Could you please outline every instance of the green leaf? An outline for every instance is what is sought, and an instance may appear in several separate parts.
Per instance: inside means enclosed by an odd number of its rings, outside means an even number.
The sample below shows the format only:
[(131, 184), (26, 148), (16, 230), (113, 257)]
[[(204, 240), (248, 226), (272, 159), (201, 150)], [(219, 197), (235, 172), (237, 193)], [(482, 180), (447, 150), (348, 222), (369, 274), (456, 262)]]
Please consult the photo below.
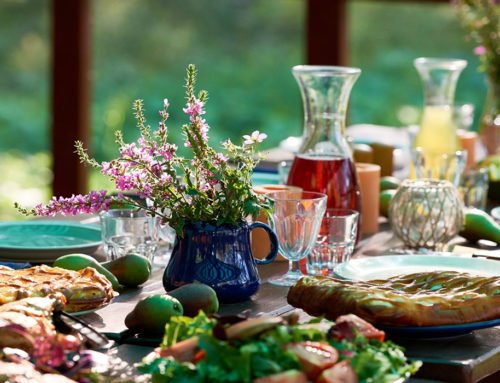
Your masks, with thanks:
[(204, 312), (202, 310), (196, 317), (192, 318), (184, 316), (175, 316), (170, 319), (165, 328), (165, 333), (161, 345), (162, 348), (167, 348), (178, 342), (200, 334), (211, 334), (213, 328), (215, 324), (215, 320), (208, 318)]

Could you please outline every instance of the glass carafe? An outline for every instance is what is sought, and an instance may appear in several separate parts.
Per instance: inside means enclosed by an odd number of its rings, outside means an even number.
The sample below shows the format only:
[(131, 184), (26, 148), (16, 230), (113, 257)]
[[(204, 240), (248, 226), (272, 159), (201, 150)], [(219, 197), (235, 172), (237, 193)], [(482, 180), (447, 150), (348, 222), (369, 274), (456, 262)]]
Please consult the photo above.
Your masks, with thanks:
[(306, 191), (314, 191), (323, 193), (328, 195), (327, 208), (345, 208), (360, 211), (361, 204), (359, 188), (351, 151), (345, 136), (345, 120), (348, 100), (351, 89), (361, 72), (358, 68), (327, 66), (312, 66), (302, 65), (293, 67), (292, 72), (298, 83), (301, 91), (304, 109), (304, 128), (301, 146), (291, 166), (287, 184), (300, 187)]
[(453, 106), (456, 84), (462, 70), (466, 67), (467, 63), (465, 60), (457, 59), (428, 58), (422, 57), (417, 59), (413, 62), (423, 82), (424, 92), (424, 108), (420, 128), (415, 138), (414, 147), (420, 147), (426, 152), (433, 154), (440, 155), (444, 153), (452, 153), (459, 149), (459, 144), (452, 116), (453, 110)]

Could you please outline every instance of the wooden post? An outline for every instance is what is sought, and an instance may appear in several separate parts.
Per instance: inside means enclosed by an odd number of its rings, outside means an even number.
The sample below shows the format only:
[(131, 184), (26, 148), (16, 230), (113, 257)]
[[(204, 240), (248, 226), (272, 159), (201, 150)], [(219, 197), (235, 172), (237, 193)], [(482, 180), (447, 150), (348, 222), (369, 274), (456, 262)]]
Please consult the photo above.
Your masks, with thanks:
[(347, 0), (307, 0), (307, 24), (306, 28), (307, 44), (307, 63), (311, 65), (347, 65), (347, 44), (348, 40), (347, 27)]
[(52, 0), (53, 29), (52, 34), (52, 139), (53, 167), (53, 195), (69, 196), (74, 194), (87, 192), (87, 171), (84, 165), (80, 164), (74, 145), (75, 140), (81, 140), (87, 146), (89, 134), (91, 81), (90, 76), (90, 0), (84, 0), (70, 1), (66, 0)]

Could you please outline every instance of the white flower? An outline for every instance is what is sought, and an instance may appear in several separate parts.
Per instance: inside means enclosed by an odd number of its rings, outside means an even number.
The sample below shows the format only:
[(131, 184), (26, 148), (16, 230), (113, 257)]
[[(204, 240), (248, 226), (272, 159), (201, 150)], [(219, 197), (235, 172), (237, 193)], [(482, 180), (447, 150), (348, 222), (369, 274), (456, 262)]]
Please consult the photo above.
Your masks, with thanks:
[(243, 136), (244, 140), (243, 145), (249, 145), (262, 142), (266, 137), (267, 139), (267, 134), (263, 133), (260, 133), (260, 132), (256, 130), (250, 135), (252, 136), (246, 135)]

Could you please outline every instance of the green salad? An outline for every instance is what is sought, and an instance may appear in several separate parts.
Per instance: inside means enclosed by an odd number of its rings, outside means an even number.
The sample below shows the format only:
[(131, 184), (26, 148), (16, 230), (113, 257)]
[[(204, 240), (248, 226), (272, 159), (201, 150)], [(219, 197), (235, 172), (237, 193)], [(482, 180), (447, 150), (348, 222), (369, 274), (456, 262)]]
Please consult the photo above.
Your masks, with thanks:
[(141, 372), (151, 374), (153, 382), (191, 383), (214, 382), (251, 382), (262, 383), (285, 382), (307, 382), (328, 383), (340, 378), (347, 382), (394, 382), (416, 372), (422, 362), (408, 362), (401, 347), (389, 341), (384, 341), (384, 333), (354, 315), (339, 317), (335, 323), (319, 319), (303, 324), (296, 324), (293, 319), (280, 317), (249, 319), (233, 323), (210, 318), (201, 312), (195, 318), (173, 317), (167, 325), (164, 337), (160, 347), (146, 357), (138, 367)]

